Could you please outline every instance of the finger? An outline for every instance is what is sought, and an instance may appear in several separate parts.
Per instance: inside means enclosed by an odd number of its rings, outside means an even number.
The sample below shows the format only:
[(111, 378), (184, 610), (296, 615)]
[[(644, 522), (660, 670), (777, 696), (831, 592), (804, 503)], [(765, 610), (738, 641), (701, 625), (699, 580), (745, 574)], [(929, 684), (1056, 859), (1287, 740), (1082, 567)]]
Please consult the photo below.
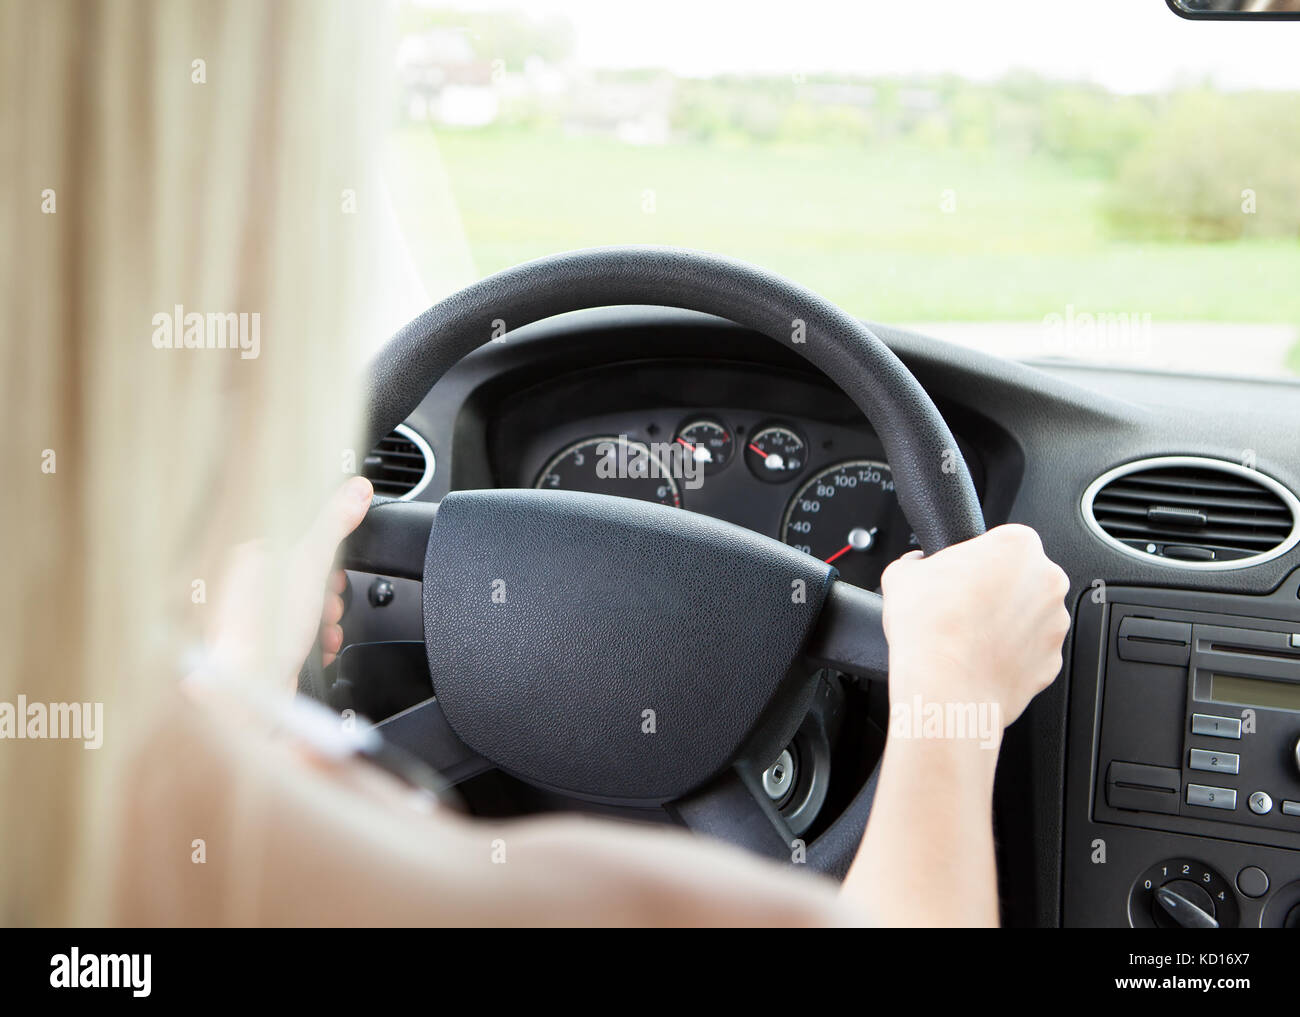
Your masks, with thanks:
[(347, 589), (348, 579), (345, 571), (341, 569), (336, 571), (330, 576), (329, 589), (331, 593), (341, 594)]
[(881, 578), (882, 590), (887, 586), (891, 586), (900, 574), (901, 568), (904, 562), (918, 560), (924, 553), (920, 550), (914, 550), (906, 553), (888, 564), (883, 571)]
[(374, 492), (371, 482), (363, 476), (354, 476), (336, 490), (320, 511), (308, 535), (321, 550), (327, 549), (331, 558), (339, 543), (359, 525), (370, 505)]
[(342, 540), (358, 526), (368, 510), (374, 491), (369, 479), (356, 475), (339, 487), (327, 501), (297, 547), (301, 565), (316, 575), (301, 577), (317, 587), (323, 586), (331, 563)]
[(335, 593), (330, 593), (325, 596), (322, 614), (322, 624), (326, 626), (334, 625), (340, 622), (344, 613), (344, 605), (342, 597)]
[(322, 654), (322, 665), (328, 667), (336, 658), (342, 646), (343, 640), (342, 628), (337, 624), (322, 625), (320, 638)]

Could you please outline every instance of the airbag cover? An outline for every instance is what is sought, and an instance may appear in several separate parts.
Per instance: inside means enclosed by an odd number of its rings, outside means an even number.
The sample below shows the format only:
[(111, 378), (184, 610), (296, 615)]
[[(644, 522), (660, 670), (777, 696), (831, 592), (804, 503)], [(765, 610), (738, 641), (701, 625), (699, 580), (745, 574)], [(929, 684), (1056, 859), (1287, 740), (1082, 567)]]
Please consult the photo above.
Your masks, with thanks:
[(522, 490), (455, 491), (441, 502), (427, 548), (423, 589), (426, 644), (435, 692), (452, 727), (469, 746), (505, 770), (544, 787), (611, 801), (661, 802), (677, 798), (704, 783), (727, 765), (785, 681), (816, 620), (835, 569), (772, 539), (706, 516), (643, 501), (572, 492)]

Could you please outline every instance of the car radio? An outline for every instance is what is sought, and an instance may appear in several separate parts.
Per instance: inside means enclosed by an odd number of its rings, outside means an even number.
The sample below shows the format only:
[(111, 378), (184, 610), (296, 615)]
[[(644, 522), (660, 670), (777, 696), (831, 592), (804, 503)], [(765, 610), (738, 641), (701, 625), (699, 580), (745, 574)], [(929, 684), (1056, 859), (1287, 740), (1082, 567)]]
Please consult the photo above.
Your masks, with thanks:
[(1117, 606), (1112, 612), (1111, 656), (1106, 674), (1101, 743), (1105, 804), (1112, 809), (1197, 818), (1300, 837), (1300, 632), (1276, 622), (1254, 620), (1250, 627), (1223, 624), (1217, 616), (1183, 612), (1154, 612), (1142, 606)]
[(1300, 927), (1300, 571), (1293, 572), (1269, 595), (1255, 596), (1108, 585), (1095, 597), (1084, 594), (1077, 609), (1070, 725), (1063, 886), (1063, 921), (1073, 925), (1131, 925), (1139, 927)]

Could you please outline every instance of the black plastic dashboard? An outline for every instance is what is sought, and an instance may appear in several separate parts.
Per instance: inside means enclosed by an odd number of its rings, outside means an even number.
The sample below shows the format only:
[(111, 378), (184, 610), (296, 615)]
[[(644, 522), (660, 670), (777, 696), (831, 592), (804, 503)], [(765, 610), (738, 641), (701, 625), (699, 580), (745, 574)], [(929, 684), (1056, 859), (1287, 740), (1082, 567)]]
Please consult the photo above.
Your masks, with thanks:
[[(1209, 827), (1175, 829), (1124, 822), (1095, 809), (1101, 715), (1099, 665), (1109, 637), (1093, 611), (1097, 588), (1200, 596), (1200, 608), (1248, 617), (1300, 567), (1300, 549), (1251, 567), (1200, 572), (1137, 559), (1100, 539), (1085, 523), (1080, 501), (1092, 481), (1120, 464), (1153, 456), (1195, 455), (1239, 463), (1247, 454), (1257, 469), (1293, 491), (1300, 490), (1300, 384), (1010, 362), (883, 326), (872, 326), (924, 385), (950, 424), (972, 469), (988, 524), (1019, 521), (1038, 529), (1048, 554), (1069, 573), (1078, 620), (1064, 650), (1065, 671), (1010, 731), (1001, 756), (995, 802), (1004, 921), (1012, 925), (1124, 924), (1129, 890), (1152, 865), (1169, 858), (1216, 859), (1216, 871), (1255, 866), (1277, 870), (1278, 887), (1294, 878), (1277, 859), (1296, 855), (1291, 839), (1272, 847)], [(407, 421), (436, 453), (437, 472), (420, 497), (435, 501), (452, 489), (536, 485), (559, 453), (588, 438), (627, 435), (631, 441), (673, 443), (684, 425), (707, 418), (731, 430), (732, 460), (695, 490), (681, 492), (684, 505), (781, 538), (795, 494), (809, 479), (837, 463), (881, 460), (875, 435), (845, 396), (792, 352), (730, 323), (690, 312), (634, 306), (564, 315), (508, 334), (507, 342), (489, 344), (449, 371)], [(745, 438), (771, 425), (798, 434), (808, 454), (797, 473), (774, 484), (755, 475), (741, 451)], [(355, 630), (378, 631), (381, 612), (363, 603), (351, 620)], [(418, 616), (394, 612), (383, 622), (385, 639), (413, 624), (419, 639)], [(1160, 706), (1140, 692), (1124, 709), (1140, 713)], [(1096, 861), (1098, 839), (1109, 845), (1103, 864)]]

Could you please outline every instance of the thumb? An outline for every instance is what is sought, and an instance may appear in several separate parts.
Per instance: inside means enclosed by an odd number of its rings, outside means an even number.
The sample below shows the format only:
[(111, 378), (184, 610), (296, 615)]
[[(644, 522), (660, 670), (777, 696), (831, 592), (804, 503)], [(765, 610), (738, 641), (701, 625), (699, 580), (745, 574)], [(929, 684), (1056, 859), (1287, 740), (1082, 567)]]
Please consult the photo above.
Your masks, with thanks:
[(370, 506), (374, 492), (371, 482), (363, 476), (354, 476), (336, 490), (324, 504), (300, 544), (303, 557), (319, 569), (322, 579), (327, 572), (341, 542), (358, 527)]
[(881, 580), (882, 589), (904, 570), (904, 562), (917, 561), (923, 557), (923, 551), (919, 549), (914, 549), (902, 555), (888, 564), (882, 573)]

